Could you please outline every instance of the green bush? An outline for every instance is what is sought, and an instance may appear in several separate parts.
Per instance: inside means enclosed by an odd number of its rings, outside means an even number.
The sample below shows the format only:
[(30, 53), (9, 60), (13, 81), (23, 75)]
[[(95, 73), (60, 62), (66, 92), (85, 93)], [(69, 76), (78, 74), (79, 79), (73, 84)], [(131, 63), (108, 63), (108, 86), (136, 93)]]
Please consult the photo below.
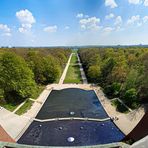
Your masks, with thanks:
[(106, 86), (104, 90), (107, 95), (111, 97), (118, 97), (120, 92), (121, 86), (121, 84), (116, 82), (112, 83), (114, 84), (108, 85)]
[(137, 108), (139, 103), (138, 104), (137, 94), (138, 94), (136, 90), (137, 89), (131, 88), (133, 89), (130, 89), (125, 92), (124, 99), (125, 103), (132, 108)]

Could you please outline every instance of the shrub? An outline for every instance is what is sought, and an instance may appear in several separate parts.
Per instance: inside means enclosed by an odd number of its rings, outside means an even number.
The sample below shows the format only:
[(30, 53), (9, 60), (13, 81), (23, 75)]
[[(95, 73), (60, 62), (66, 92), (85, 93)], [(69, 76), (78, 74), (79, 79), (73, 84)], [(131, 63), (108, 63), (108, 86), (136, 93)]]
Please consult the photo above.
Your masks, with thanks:
[(132, 108), (134, 108), (138, 107), (138, 104), (137, 93), (136, 89), (132, 88), (133, 89), (130, 89), (125, 92), (124, 99), (125, 103)]

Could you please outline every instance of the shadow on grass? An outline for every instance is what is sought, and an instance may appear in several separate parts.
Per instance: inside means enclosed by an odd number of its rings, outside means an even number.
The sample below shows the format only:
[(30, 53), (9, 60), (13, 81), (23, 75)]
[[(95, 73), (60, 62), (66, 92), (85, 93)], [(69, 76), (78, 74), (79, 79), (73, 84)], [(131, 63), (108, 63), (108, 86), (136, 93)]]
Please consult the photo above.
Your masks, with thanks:
[(123, 113), (128, 113), (129, 112), (128, 108), (127, 108), (120, 102), (116, 99), (111, 101), (113, 106), (115, 106), (117, 111)]

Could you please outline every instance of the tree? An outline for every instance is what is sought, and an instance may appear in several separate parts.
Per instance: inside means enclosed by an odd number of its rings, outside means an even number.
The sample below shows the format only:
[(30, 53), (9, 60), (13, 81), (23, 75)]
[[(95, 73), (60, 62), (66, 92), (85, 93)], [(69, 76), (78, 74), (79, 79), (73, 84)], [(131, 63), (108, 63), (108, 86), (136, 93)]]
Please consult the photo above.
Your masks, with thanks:
[(46, 79), (43, 74), (44, 73), (44, 69), (43, 56), (41, 55), (42, 54), (36, 51), (30, 51), (27, 55), (27, 56), (26, 60), (29, 66), (33, 72), (34, 74), (35, 80), (37, 84), (45, 84), (43, 83), (47, 80)]
[(18, 102), (28, 97), (31, 97), (34, 92), (36, 89), (36, 85), (34, 80), (34, 76), (32, 72), (27, 66), (23, 58), (20, 57), (13, 53), (5, 53), (1, 55), (0, 60), (0, 87), (3, 89), (4, 93), (5, 100), (9, 102)]
[(88, 77), (89, 77), (91, 82), (95, 82), (96, 83), (99, 78), (101, 73), (100, 68), (100, 66), (94, 65), (95, 66), (90, 66), (88, 70)]
[(60, 71), (60, 67), (58, 63), (54, 58), (53, 56), (49, 55), (43, 59), (44, 68), (43, 75), (45, 78), (45, 84), (52, 83), (55, 81), (57, 81), (55, 80), (59, 77)]
[(114, 82), (113, 84), (109, 85), (107, 85), (104, 89), (105, 93), (109, 96), (114, 97), (118, 97), (121, 89), (121, 83)]
[(138, 94), (135, 88), (132, 88), (128, 90), (125, 92), (125, 94), (123, 98), (126, 104), (132, 108), (136, 108), (138, 106), (138, 102), (137, 95)]

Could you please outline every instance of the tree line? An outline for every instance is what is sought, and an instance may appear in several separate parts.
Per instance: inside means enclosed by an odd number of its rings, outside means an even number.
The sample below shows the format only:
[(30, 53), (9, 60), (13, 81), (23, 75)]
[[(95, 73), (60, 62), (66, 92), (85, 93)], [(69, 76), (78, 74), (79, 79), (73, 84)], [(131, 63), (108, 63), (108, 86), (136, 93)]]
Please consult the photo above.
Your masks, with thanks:
[(37, 86), (40, 85), (46, 85), (50, 83), (52, 83), (58, 80), (68, 59), (71, 52), (71, 50), (70, 49), (58, 48), (26, 48), (1, 48), (0, 51), (0, 92), (1, 98), (5, 99), (5, 101), (9, 103), (10, 102), (14, 103), (15, 102), (20, 102), (25, 99), (32, 96), (37, 90)]
[(138, 47), (129, 47), (125, 48), (85, 48), (79, 49), (78, 53), (79, 53), (85, 72), (89, 82), (94, 83), (95, 83), (101, 86), (108, 97), (113, 98), (118, 97), (124, 101), (129, 107), (133, 108), (137, 108), (140, 104), (144, 103), (148, 103), (148, 48)]

